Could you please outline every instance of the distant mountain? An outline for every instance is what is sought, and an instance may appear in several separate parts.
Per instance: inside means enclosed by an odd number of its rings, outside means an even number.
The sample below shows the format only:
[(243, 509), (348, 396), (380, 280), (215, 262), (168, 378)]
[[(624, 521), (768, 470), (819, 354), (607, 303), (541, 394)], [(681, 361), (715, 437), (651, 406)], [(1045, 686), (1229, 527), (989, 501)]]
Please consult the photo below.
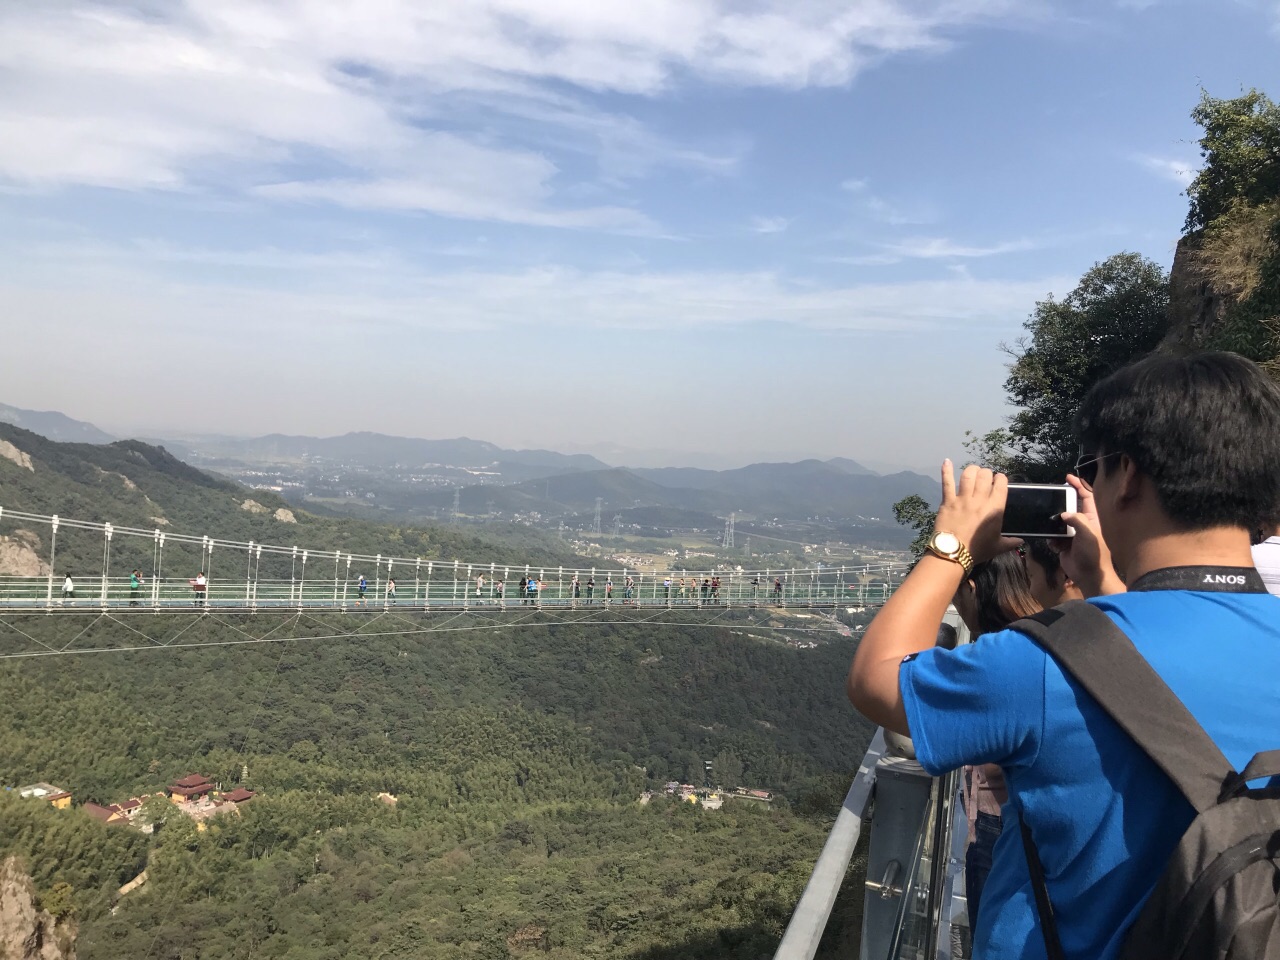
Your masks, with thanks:
[[(937, 482), (923, 475), (907, 472), (884, 477), (868, 474), (856, 474), (822, 461), (810, 460), (797, 463), (757, 464), (735, 470), (707, 471), (693, 468), (623, 469), (578, 472), (503, 486), (475, 485), (462, 488), (458, 503), (463, 514), (480, 515), (496, 512), (538, 512), (547, 517), (593, 514), (597, 497), (609, 515), (648, 507), (722, 517), (734, 512), (765, 518), (796, 519), (819, 517), (892, 519), (892, 504), (912, 493), (933, 501), (937, 496)], [(408, 492), (397, 506), (408, 508), (410, 499), (419, 508), (447, 509), (453, 503), (453, 489)]]
[(340, 436), (323, 438), (275, 434), (249, 439), (217, 437), (186, 439), (167, 444), (196, 459), (234, 461), (244, 463), (292, 463), (314, 459), (379, 468), (401, 467), (411, 469), (435, 465), (469, 469), (490, 468), (502, 463), (517, 473), (542, 475), (573, 470), (596, 470), (608, 468), (602, 461), (585, 454), (569, 455), (547, 450), (511, 450), (490, 443), (466, 438), (435, 440), (391, 436), (370, 432), (355, 432)]
[(51, 411), (31, 411), (0, 403), (0, 422), (12, 424), (58, 442), (100, 444), (112, 443), (115, 438), (89, 423), (73, 419), (59, 412)]
[[(559, 563), (574, 563), (573, 554), (550, 536), (521, 525), (495, 525), (484, 530), (445, 527), (389, 528), (359, 519), (322, 517), (302, 510), (270, 490), (251, 489), (233, 481), (201, 471), (162, 448), (131, 439), (103, 445), (58, 443), (15, 426), (0, 422), (0, 573), (41, 573), (48, 556), (48, 529), (36, 524), (27, 529), (12, 517), (19, 511), (113, 524), (122, 527), (168, 530), (229, 540), (376, 554), (395, 542), (406, 556), (492, 561), (529, 558)], [(57, 548), (58, 573), (101, 569), (102, 536), (68, 527), (59, 532)], [(113, 543), (112, 569), (151, 568), (152, 540), (118, 536)], [(164, 557), (173, 569), (194, 573), (202, 559), (199, 547), (172, 543)], [(215, 562), (231, 563), (234, 554), (227, 550)]]
[[(838, 457), (827, 460), (826, 463), (853, 475), (874, 475), (882, 471), (871, 469), (856, 461), (842, 457)], [(900, 472), (895, 470), (890, 472)]]

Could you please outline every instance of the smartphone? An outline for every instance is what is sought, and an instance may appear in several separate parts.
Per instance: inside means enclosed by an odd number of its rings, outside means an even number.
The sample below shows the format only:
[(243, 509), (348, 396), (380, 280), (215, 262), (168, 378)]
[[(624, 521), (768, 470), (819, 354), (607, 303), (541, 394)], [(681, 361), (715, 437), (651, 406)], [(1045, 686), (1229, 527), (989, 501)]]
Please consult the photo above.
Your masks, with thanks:
[(1077, 494), (1074, 488), (1064, 485), (1009, 484), (1007, 501), (1001, 531), (1004, 536), (1022, 538), (1030, 537), (1053, 538), (1064, 538), (1073, 536), (1075, 532), (1060, 519), (1062, 512), (1071, 513), (1077, 511)]

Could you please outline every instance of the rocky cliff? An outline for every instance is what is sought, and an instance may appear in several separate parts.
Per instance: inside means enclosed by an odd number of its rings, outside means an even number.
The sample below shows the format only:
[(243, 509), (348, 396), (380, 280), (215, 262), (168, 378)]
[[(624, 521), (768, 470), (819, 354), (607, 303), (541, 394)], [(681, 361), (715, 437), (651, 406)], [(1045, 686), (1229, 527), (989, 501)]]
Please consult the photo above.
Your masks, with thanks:
[(59, 921), (37, 906), (32, 881), (20, 866), (16, 858), (10, 857), (0, 864), (0, 960), (75, 960), (74, 938), (75, 932), (73, 925)]

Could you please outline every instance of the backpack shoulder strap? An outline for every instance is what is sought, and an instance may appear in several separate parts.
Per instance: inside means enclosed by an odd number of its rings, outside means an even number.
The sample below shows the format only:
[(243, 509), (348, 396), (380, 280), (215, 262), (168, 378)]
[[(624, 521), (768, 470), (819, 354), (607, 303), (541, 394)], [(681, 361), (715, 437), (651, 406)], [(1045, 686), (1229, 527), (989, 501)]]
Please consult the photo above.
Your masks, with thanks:
[(1086, 601), (1073, 601), (1010, 625), (1033, 640), (1090, 694), (1128, 736), (1157, 764), (1200, 814), (1215, 806), (1235, 771), (1220, 749), (1124, 634), (1104, 612)]

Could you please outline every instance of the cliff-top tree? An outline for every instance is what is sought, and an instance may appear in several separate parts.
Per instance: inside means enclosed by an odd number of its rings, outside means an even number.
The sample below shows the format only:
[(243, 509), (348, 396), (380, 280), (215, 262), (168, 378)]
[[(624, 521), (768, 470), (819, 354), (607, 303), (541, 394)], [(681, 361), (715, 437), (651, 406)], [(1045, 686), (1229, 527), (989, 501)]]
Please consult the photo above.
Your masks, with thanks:
[(1191, 202), (1186, 224), (1187, 233), (1204, 228), (1239, 205), (1256, 206), (1269, 203), (1280, 197), (1280, 106), (1258, 90), (1250, 90), (1247, 94), (1231, 99), (1213, 98), (1203, 91), (1200, 103), (1192, 112), (1192, 117), (1203, 130), (1200, 146), (1204, 164), (1186, 191)]
[(1280, 106), (1255, 89), (1238, 98), (1222, 100), (1203, 95), (1192, 116), (1204, 130), (1200, 143), (1204, 166), (1187, 190), (1191, 201), (1186, 229), (1199, 232), (1190, 239), (1193, 269), (1220, 303), (1221, 316), (1206, 330), (1201, 345), (1238, 352), (1264, 364), (1280, 376)]

